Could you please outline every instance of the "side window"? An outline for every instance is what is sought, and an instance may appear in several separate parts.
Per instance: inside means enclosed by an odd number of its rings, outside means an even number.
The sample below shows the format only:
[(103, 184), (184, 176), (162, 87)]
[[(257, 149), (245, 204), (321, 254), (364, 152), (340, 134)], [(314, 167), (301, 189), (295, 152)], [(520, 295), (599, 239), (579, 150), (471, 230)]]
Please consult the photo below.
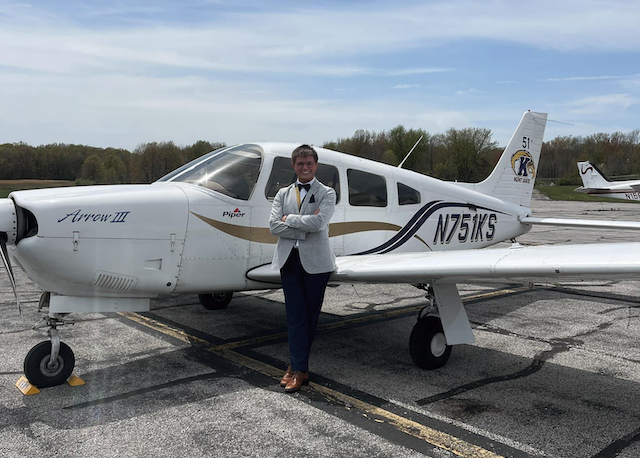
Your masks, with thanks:
[(387, 195), (386, 182), (383, 177), (369, 173), (351, 169), (348, 169), (347, 173), (349, 188), (349, 203), (354, 206), (362, 206), (383, 207), (387, 207)]
[[(265, 195), (270, 201), (274, 198), (279, 189), (287, 186), (296, 180), (296, 176), (291, 164), (290, 158), (282, 157), (276, 157), (274, 163), (265, 191)], [(316, 178), (324, 184), (333, 188), (336, 192), (336, 202), (339, 202), (340, 198), (339, 173), (337, 168), (333, 166), (319, 163), (316, 173)]]
[(420, 192), (408, 186), (398, 182), (397, 185), (398, 189), (398, 193), (399, 205), (419, 204), (421, 201), (421, 197)]

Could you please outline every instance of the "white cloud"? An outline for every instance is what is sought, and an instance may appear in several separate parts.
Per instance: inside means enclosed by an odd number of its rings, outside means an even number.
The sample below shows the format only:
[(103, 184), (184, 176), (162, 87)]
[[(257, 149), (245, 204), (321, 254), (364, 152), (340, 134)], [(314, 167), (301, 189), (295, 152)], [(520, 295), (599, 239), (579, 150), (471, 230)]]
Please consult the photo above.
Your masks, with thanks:
[(456, 91), (455, 94), (459, 96), (464, 95), (472, 94), (482, 92), (484, 92), (474, 88), (468, 88), (470, 89), (460, 90)]
[[(142, 141), (169, 139), (187, 143), (204, 137), (229, 142), (247, 140), (249, 135), (258, 139), (323, 141), (361, 128), (382, 130), (406, 122), (435, 131), (472, 125), (470, 110), (488, 110), (496, 107), (472, 107), (471, 98), (444, 97), (455, 91), (440, 78), (437, 84), (443, 90), (426, 101), (428, 84), (443, 72), (460, 72), (455, 59), (434, 52), (444, 44), (454, 43), (462, 49), (468, 43), (495, 41), (501, 45), (522, 44), (542, 50), (615, 52), (640, 50), (640, 2), (580, 0), (527, 2), (455, 0), (384, 2), (305, 7), (252, 4), (252, 8), (240, 8), (228, 0), (193, 3), (149, 2), (141, 5), (104, 0), (100, 9), (63, 0), (28, 6), (0, 0), (0, 138), (4, 141), (26, 140), (33, 144), (56, 141), (131, 147)], [(611, 75), (555, 77), (548, 81), (619, 79), (621, 94), (579, 98), (561, 108), (584, 114), (626, 110), (638, 103), (639, 75), (615, 76), (629, 71), (611, 68)], [(422, 91), (392, 92), (398, 98), (409, 95), (417, 97), (405, 105), (396, 100), (371, 97), (371, 87), (406, 89), (421, 87)], [(308, 89), (289, 89), (289, 75), (300, 77), (295, 83), (315, 78)], [(183, 8), (204, 8), (197, 18), (174, 13)], [(332, 91), (335, 85), (348, 91), (353, 100)], [(323, 100), (320, 91), (331, 91), (337, 100)], [(509, 103), (529, 103), (533, 92)], [(446, 101), (447, 107), (430, 106), (432, 100)], [(386, 78), (382, 84), (368, 84), (373, 77)], [(320, 78), (340, 78), (321, 87)], [(457, 95), (469, 94), (478, 90), (466, 88)], [(361, 84), (360, 76), (368, 76), (367, 84)], [(357, 100), (367, 87), (366, 98)], [(496, 84), (515, 84), (510, 79)], [(471, 80), (462, 84), (481, 84)]]
[(639, 75), (602, 75), (598, 76), (573, 76), (567, 77), (547, 78), (542, 81), (558, 82), (559, 81), (586, 81), (609, 80), (614, 80), (633, 77)]
[(640, 104), (640, 99), (624, 92), (623, 94), (611, 94), (587, 97), (566, 103), (568, 113), (575, 114), (594, 114), (619, 110), (625, 110), (633, 105)]

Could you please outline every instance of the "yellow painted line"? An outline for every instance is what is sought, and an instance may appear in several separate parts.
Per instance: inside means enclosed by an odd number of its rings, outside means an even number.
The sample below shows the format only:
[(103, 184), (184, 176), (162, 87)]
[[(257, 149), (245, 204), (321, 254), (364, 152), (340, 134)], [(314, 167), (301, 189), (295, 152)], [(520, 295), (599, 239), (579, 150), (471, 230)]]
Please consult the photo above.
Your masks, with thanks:
[[(367, 418), (371, 416), (374, 422), (386, 422), (405, 434), (418, 438), (434, 446), (448, 451), (458, 456), (469, 458), (503, 458), (502, 456), (476, 445), (465, 441), (447, 433), (434, 429), (348, 395), (310, 381), (309, 387), (329, 398), (334, 399), (348, 407), (352, 406), (362, 411)], [(282, 377), (283, 369), (279, 368), (233, 351), (231, 345), (239, 346), (270, 339), (287, 335), (283, 333), (221, 345), (211, 345), (208, 341), (188, 334), (181, 330), (149, 318), (130, 312), (125, 312), (120, 315), (165, 334), (172, 336), (185, 342), (208, 346), (207, 350), (241, 366), (248, 368), (278, 380)], [(464, 302), (480, 298), (495, 297), (510, 294), (528, 289), (524, 287), (477, 294), (463, 298)], [(413, 309), (420, 310), (423, 306), (417, 306), (412, 308), (388, 312), (387, 316), (399, 313), (405, 313)], [(345, 320), (352, 323), (362, 321), (368, 317), (360, 317), (353, 320)], [(379, 314), (371, 318), (380, 318)], [(332, 323), (326, 327), (340, 323)]]
[(119, 315), (158, 331), (188, 343), (195, 344), (199, 346), (209, 346), (211, 342), (188, 334), (181, 330), (177, 329), (153, 319), (145, 317), (134, 312), (118, 312)]
[(327, 387), (310, 382), (311, 387), (329, 397), (333, 397), (348, 406), (353, 406), (377, 418), (372, 419), (377, 422), (383, 422), (385, 421), (399, 430), (404, 433), (423, 440), (439, 448), (447, 450), (456, 455), (463, 457), (486, 458), (503, 458), (502, 456), (476, 445), (470, 443), (451, 435), (426, 426), (355, 398)]
[[(319, 324), (318, 331), (325, 330), (338, 329), (349, 325), (389, 318), (407, 313), (420, 311), (425, 305), (419, 305), (417, 306), (399, 309), (368, 315), (350, 319), (346, 319), (331, 323)], [(273, 340), (287, 337), (287, 332), (275, 334), (230, 342), (223, 344), (211, 346), (208, 350), (215, 351), (227, 350), (247, 346), (249, 346)], [(506, 289), (476, 294), (464, 297), (461, 301), (466, 302), (477, 299), (503, 296), (530, 289), (527, 287)]]
[[(442, 432), (403, 417), (386, 410), (311, 381), (308, 385), (314, 390), (321, 393), (325, 396), (336, 400), (348, 407), (354, 407), (364, 412), (365, 416), (372, 416), (375, 422), (386, 422), (402, 432), (409, 435), (425, 441), (439, 448), (444, 449), (458, 456), (472, 458), (503, 458), (502, 456), (476, 445), (467, 442), (449, 434)], [(277, 380), (282, 377), (283, 370), (231, 350), (214, 350), (212, 346), (208, 350), (237, 364), (269, 376)]]

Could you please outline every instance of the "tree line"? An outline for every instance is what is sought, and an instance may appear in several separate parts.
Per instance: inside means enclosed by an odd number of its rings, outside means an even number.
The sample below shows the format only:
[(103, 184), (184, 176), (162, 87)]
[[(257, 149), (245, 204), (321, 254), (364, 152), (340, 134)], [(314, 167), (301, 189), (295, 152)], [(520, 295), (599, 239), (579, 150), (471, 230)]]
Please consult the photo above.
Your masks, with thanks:
[(32, 179), (76, 181), (81, 184), (149, 183), (154, 181), (183, 164), (214, 150), (226, 146), (223, 143), (200, 141), (188, 146), (180, 146), (170, 142), (154, 142), (141, 144), (132, 152), (125, 149), (103, 148), (70, 144), (50, 144), (33, 147), (25, 143), (0, 144), (0, 180)]
[[(132, 152), (124, 149), (105, 148), (68, 144), (55, 144), (32, 146), (22, 143), (0, 144), (0, 180), (26, 179), (69, 180), (84, 184), (150, 183), (185, 163), (226, 145), (221, 142), (199, 141), (191, 145), (181, 147), (170, 141), (139, 144)], [(484, 128), (449, 129), (445, 133), (431, 134), (422, 129), (408, 129), (400, 125), (387, 131), (378, 132), (358, 130), (350, 137), (324, 143), (323, 147), (397, 166), (420, 138), (423, 137), (402, 167), (442, 179), (474, 182), (482, 180), (489, 174), (503, 150), (492, 138), (491, 130)], [(613, 176), (640, 175), (640, 128), (630, 132), (600, 133), (587, 136), (560, 136), (543, 143), (537, 178), (556, 180), (560, 184), (580, 184), (576, 164), (580, 160), (589, 160), (597, 165), (607, 174)]]

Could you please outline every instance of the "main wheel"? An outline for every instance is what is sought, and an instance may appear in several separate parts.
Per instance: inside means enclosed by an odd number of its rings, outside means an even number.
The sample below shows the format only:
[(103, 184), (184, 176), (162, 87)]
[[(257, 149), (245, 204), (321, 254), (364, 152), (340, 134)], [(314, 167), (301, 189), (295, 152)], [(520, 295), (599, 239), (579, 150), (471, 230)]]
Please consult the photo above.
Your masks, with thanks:
[(417, 366), (424, 369), (435, 369), (443, 366), (449, 358), (453, 346), (447, 345), (446, 340), (440, 319), (434, 316), (427, 316), (418, 320), (411, 333), (409, 345), (412, 359)]
[(221, 292), (223, 293), (203, 294), (199, 294), (199, 300), (202, 306), (209, 310), (218, 310), (226, 308), (229, 304), (233, 296), (233, 292)]
[(49, 387), (63, 384), (71, 375), (75, 365), (75, 357), (69, 346), (61, 342), (58, 356), (56, 360), (51, 362), (51, 341), (43, 341), (32, 348), (28, 353), (24, 361), (24, 371), (25, 375), (31, 384), (39, 388)]

